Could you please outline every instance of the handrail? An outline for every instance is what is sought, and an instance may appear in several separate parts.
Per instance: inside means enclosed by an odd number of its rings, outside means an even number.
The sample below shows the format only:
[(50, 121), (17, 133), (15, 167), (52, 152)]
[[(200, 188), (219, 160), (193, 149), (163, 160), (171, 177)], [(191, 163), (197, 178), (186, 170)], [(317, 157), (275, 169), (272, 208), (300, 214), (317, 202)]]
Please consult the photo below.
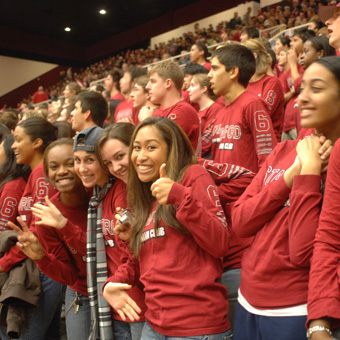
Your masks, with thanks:
[(268, 39), (270, 43), (275, 40), (280, 36), (282, 35), (286, 35), (286, 32), (288, 36), (292, 36), (294, 31), (295, 31), (302, 28), (309, 26), (310, 23), (306, 23), (308, 24), (305, 24), (298, 26), (287, 29), (277, 34), (269, 39)]
[(260, 37), (264, 35), (265, 32), (268, 32), (269, 36), (272, 34), (272, 31), (278, 31), (280, 32), (286, 28), (286, 25), (285, 24), (282, 24), (278, 25), (264, 29), (263, 29), (259, 31), (260, 35)]

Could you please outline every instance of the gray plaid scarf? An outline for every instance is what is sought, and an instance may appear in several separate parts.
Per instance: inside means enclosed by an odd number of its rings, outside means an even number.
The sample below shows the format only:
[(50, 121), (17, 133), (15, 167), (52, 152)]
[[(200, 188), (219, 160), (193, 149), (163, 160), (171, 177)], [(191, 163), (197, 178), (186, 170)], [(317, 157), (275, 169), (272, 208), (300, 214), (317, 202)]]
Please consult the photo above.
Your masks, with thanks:
[(97, 185), (94, 189), (94, 194), (90, 201), (88, 212), (87, 239), (87, 281), (91, 312), (91, 330), (89, 340), (94, 340), (98, 339), (105, 340), (113, 340), (114, 338), (112, 324), (112, 318), (109, 304), (102, 295), (102, 288), (108, 277), (107, 265), (106, 261), (105, 240), (102, 233), (101, 223), (103, 204), (103, 200), (113, 184), (114, 178), (111, 177), (101, 190)]

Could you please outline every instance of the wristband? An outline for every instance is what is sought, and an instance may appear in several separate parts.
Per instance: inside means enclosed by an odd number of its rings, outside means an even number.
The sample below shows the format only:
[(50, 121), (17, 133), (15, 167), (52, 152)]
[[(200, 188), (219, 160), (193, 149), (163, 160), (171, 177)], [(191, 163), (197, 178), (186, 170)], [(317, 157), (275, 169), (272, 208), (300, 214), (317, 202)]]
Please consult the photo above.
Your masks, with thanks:
[(314, 332), (321, 331), (327, 331), (331, 336), (332, 334), (332, 333), (330, 329), (324, 326), (318, 325), (316, 326), (314, 326), (310, 328), (308, 328), (307, 333), (307, 338), (310, 339), (311, 339), (311, 337)]

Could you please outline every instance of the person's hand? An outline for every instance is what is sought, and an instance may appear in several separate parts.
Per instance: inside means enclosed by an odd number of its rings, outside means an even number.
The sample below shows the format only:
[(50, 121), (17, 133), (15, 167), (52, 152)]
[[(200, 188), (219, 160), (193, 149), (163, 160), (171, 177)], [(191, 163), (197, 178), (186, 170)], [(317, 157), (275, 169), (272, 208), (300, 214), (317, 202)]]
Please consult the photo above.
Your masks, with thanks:
[(319, 139), (321, 145), (322, 145), (318, 151), (322, 160), (322, 168), (321, 173), (323, 173), (327, 171), (328, 167), (328, 165), (331, 153), (333, 149), (332, 141), (328, 139), (324, 136), (320, 136)]
[(103, 293), (104, 297), (108, 302), (117, 312), (124, 322), (127, 316), (131, 322), (138, 321), (141, 310), (134, 300), (125, 292), (133, 287), (127, 284), (119, 283), (112, 283), (110, 282), (105, 285)]
[(287, 186), (291, 188), (293, 185), (293, 181), (295, 176), (300, 174), (301, 168), (301, 164), (297, 155), (292, 165), (285, 171), (284, 175), (284, 179)]
[(288, 51), (287, 56), (287, 58), (289, 65), (296, 65), (298, 62), (298, 57), (296, 51), (292, 48)]
[(332, 340), (336, 339), (334, 338), (326, 331), (322, 331), (318, 332), (314, 332), (311, 337), (311, 340)]
[(149, 106), (143, 106), (140, 110), (138, 116), (139, 121), (141, 122), (146, 119), (153, 116), (154, 110), (155, 109)]
[[(311, 336), (311, 340), (326, 340), (335, 339), (325, 330), (323, 331), (317, 331), (313, 332)], [(331, 328), (331, 323), (329, 319), (327, 318), (322, 318), (324, 319), (313, 320), (309, 323), (309, 327), (311, 328), (315, 326), (323, 326), (329, 329)]]
[(115, 214), (116, 223), (114, 229), (115, 234), (122, 240), (125, 242), (129, 240), (130, 240), (132, 232), (133, 226), (124, 224), (121, 224), (120, 221), (119, 221), (122, 216), (123, 215), (119, 212), (125, 210), (119, 207), (116, 210), (116, 216)]
[(322, 161), (319, 151), (321, 147), (319, 136), (312, 134), (310, 138), (306, 138), (298, 142), (296, 149), (301, 165), (301, 174), (312, 174), (321, 175)]
[(152, 195), (157, 199), (158, 203), (162, 205), (166, 205), (170, 191), (174, 183), (173, 179), (172, 181), (167, 175), (165, 169), (167, 164), (163, 163), (160, 168), (159, 171), (160, 174), (160, 178), (153, 183), (151, 187)]
[(45, 199), (46, 205), (38, 204), (39, 203), (34, 204), (32, 208), (31, 209), (35, 217), (41, 218), (39, 219), (41, 220), (36, 222), (37, 225), (46, 225), (57, 229), (61, 229), (66, 225), (67, 221), (67, 220), (50, 200), (46, 195)]
[(25, 222), (20, 217), (16, 218), (21, 226), (21, 228), (17, 226), (12, 222), (8, 222), (8, 225), (19, 234), (18, 238), (18, 242), (16, 244), (23, 253), (28, 257), (35, 261), (40, 259), (46, 254), (40, 242), (36, 236), (30, 230)]

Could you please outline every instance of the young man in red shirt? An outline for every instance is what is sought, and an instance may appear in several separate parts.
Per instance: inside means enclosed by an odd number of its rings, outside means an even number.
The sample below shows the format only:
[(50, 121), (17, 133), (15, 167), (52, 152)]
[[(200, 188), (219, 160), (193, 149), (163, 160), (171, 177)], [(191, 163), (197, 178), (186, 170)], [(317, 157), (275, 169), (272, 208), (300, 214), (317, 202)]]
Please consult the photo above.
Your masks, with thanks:
[[(211, 133), (212, 142), (211, 157), (214, 162), (232, 164), (251, 170), (253, 173), (257, 173), (265, 160), (277, 143), (270, 116), (262, 99), (246, 90), (249, 81), (255, 72), (256, 63), (253, 53), (244, 46), (236, 44), (222, 47), (216, 50), (212, 56), (211, 70), (208, 75), (210, 79), (214, 93), (219, 96), (223, 96), (227, 106), (219, 111)], [(238, 190), (232, 196), (227, 182), (219, 184), (219, 193), (224, 210), (229, 223), (230, 243), (228, 254), (224, 259), (224, 272), (222, 276), (222, 283), (228, 287), (229, 313), (228, 317), (232, 325), (237, 302), (238, 290), (240, 282), (240, 272), (242, 255), (253, 239), (240, 239), (234, 233), (230, 218), (232, 206), (249, 184), (247, 181), (240, 181)]]
[(153, 116), (159, 116), (166, 117), (175, 121), (183, 130), (187, 135), (196, 151), (196, 154), (200, 155), (200, 124), (197, 112), (191, 105), (181, 99), (181, 91), (184, 79), (184, 74), (180, 67), (175, 63), (170, 61), (155, 65), (149, 72), (149, 81), (146, 88), (149, 92), (151, 103), (161, 105), (161, 107), (153, 112)]

